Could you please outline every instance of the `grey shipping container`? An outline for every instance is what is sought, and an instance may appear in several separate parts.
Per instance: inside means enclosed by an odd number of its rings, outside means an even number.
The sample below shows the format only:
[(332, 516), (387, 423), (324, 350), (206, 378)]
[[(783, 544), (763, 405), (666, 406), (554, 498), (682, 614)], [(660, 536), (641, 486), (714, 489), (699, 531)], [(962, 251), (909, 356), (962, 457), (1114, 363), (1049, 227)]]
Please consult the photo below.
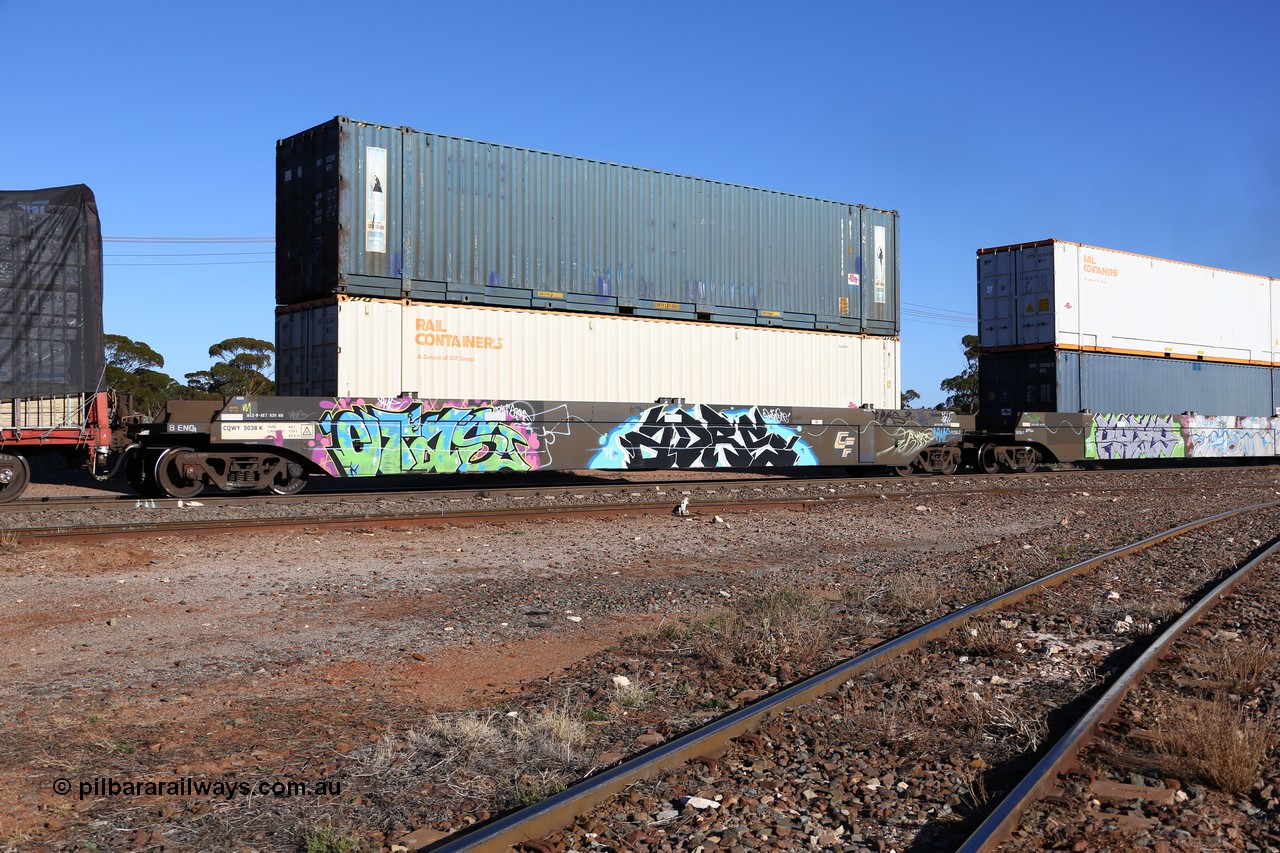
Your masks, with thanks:
[(983, 353), (979, 359), (979, 428), (999, 432), (1012, 430), (1021, 412), (1079, 412), (1174, 415), (1192, 411), (1205, 415), (1266, 416), (1275, 414), (1280, 383), (1271, 367), (1044, 349)]
[(102, 324), (102, 247), (100, 226), (94, 195), (86, 185), (72, 186), (24, 191), (0, 191), (0, 399), (38, 398), (74, 395), (99, 389), (105, 367)]
[(286, 306), (337, 294), (672, 318), (896, 336), (899, 330), (899, 233), (897, 212), (796, 195), (337, 117), (277, 143), (277, 303)]

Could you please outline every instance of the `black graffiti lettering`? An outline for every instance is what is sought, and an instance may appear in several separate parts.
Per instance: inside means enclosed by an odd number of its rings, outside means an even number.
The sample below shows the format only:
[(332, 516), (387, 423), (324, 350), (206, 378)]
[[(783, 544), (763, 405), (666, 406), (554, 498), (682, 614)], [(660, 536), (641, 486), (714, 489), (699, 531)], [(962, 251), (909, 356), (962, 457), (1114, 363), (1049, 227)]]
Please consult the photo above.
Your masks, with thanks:
[(741, 413), (736, 419), (708, 407), (696, 407), (693, 411), (655, 407), (646, 412), (643, 420), (627, 433), (619, 437), (619, 444), (627, 452), (629, 468), (751, 467), (793, 465), (800, 459), (796, 448), (797, 436), (780, 434), (754, 409)]

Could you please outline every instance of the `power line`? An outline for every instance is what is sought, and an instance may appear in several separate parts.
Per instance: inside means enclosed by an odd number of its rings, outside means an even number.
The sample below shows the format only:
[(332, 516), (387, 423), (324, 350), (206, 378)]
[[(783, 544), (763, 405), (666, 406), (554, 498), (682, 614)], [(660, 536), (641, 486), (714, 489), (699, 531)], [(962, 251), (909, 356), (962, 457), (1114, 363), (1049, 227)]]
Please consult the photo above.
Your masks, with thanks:
[(104, 266), (158, 267), (167, 266), (200, 266), (233, 265), (270, 264), (274, 260), (261, 260), (257, 261), (214, 261), (139, 263), (128, 262), (124, 263), (108, 263), (104, 262)]

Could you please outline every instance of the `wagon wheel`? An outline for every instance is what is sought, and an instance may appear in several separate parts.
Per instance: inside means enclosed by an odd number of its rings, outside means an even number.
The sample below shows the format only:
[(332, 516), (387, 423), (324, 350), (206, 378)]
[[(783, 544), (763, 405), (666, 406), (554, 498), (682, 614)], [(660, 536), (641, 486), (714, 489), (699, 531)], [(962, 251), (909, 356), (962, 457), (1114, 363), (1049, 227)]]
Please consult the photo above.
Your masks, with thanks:
[(181, 447), (171, 447), (163, 452), (154, 464), (155, 483), (163, 493), (174, 498), (182, 499), (196, 497), (204, 488), (203, 478), (190, 479), (185, 476), (176, 460), (178, 454), (193, 452), (191, 448)]
[(297, 462), (287, 462), (283, 472), (268, 486), (268, 490), (273, 494), (285, 496), (296, 494), (304, 488), (307, 482), (307, 474)]
[(30, 481), (30, 470), (29, 465), (25, 458), (21, 456), (2, 454), (0, 460), (13, 463), (10, 467), (6, 467), (5, 472), (8, 476), (7, 480), (3, 479), (5, 475), (0, 473), (0, 504), (9, 502), (19, 497), (23, 492)]
[(978, 453), (978, 467), (981, 472), (988, 474), (997, 474), (1000, 470), (1000, 464), (997, 459), (996, 452), (996, 445), (987, 443), (980, 446)]
[(1027, 461), (1022, 470), (1028, 474), (1033, 473), (1038, 469), (1041, 462), (1041, 457), (1038, 451), (1032, 451)]
[(920, 469), (918, 456), (906, 464), (893, 466), (892, 470), (897, 476), (904, 477), (910, 477), (918, 474)]
[(946, 462), (943, 465), (941, 471), (942, 475), (954, 475), (957, 471), (959, 467), (959, 452), (948, 454)]

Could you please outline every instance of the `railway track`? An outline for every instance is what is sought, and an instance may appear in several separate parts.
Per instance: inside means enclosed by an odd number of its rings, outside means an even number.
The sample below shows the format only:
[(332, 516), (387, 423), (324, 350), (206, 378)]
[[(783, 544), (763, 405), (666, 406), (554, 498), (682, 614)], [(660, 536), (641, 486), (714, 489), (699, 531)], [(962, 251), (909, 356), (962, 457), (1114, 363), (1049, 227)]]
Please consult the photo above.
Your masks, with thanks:
[[(907, 488), (999, 489), (1001, 483), (1014, 490), (1025, 487), (1026, 482), (1052, 482), (1056, 476), (1078, 474), (1106, 482), (1112, 480), (1123, 481), (1142, 469), (1083, 472), (1073, 468), (1056, 471), (1043, 470), (1035, 474), (1010, 474), (992, 475), (970, 472), (959, 477), (851, 475), (823, 468), (821, 474), (801, 477), (794, 474), (696, 477), (677, 479), (642, 479), (643, 471), (634, 479), (611, 478), (603, 482), (594, 482), (595, 477), (567, 482), (563, 475), (506, 479), (483, 478), (483, 485), (477, 484), (477, 476), (435, 477), (428, 488), (421, 477), (385, 477), (373, 484), (366, 481), (312, 482), (305, 491), (292, 495), (223, 492), (209, 487), (196, 498), (180, 501), (183, 506), (271, 507), (338, 503), (365, 500), (472, 500), (484, 497), (497, 499), (531, 494), (561, 495), (581, 493), (607, 493), (613, 490), (679, 489), (708, 490), (727, 488), (789, 487), (886, 488), (900, 491)], [(164, 497), (141, 497), (130, 490), (89, 492), (86, 486), (83, 494), (31, 494), (0, 505), (0, 516), (35, 512), (178, 507), (179, 499)]]
[[(900, 688), (881, 679), (873, 689), (864, 681), (897, 665), (908, 652), (968, 661), (953, 652), (978, 645), (963, 628), (1020, 607), (1018, 613), (997, 624), (1044, 626), (1051, 619), (1028, 608), (1028, 601), (1091, 601), (1104, 589), (1109, 602), (1118, 578), (1154, 573), (1178, 558), (1189, 539), (1212, 540), (1218, 525), (1240, 525), (1231, 542), (1253, 530), (1260, 515), (1263, 529), (1274, 529), (1277, 504), (1263, 504), (1219, 514), (1184, 525), (1042, 577), (893, 638), (872, 649), (591, 776), (534, 805), (433, 844), (442, 834), (440, 827), (426, 827), (399, 842), (412, 850), (453, 851), (499, 849), (524, 843), (532, 849), (620, 849), (641, 845), (660, 850), (674, 838), (723, 840), (740, 823), (744, 831), (760, 833), (760, 814), (774, 815), (783, 796), (757, 797), (740, 786), (759, 788), (760, 767), (770, 768), (812, 785), (798, 796), (823, 804), (824, 821), (814, 821), (806, 845), (846, 849), (875, 849), (871, 838), (829, 834), (853, 827), (850, 810), (866, 809), (879, 796), (895, 797), (915, 784), (904, 772), (897, 781), (863, 777), (841, 783), (813, 781), (823, 747), (835, 749), (826, 734), (813, 735), (808, 727), (851, 718), (869, 689), (881, 690), (881, 698)], [(1135, 673), (1150, 665), (1169, 640), (1149, 644), (1140, 625), (1104, 640), (1112, 645), (1099, 666), (1109, 705), (1089, 710), (1073, 727), (1060, 718), (1098, 688), (1090, 682), (1067, 701), (1038, 709), (1044, 720), (1005, 718), (1004, 725), (1022, 724), (1023, 747), (996, 763), (982, 759), (953, 769), (968, 780), (966, 809), (935, 802), (934, 818), (952, 826), (919, 849), (988, 849), (1005, 834), (1034, 792), (1045, 790), (1078, 748), (1078, 733), (1094, 730)], [(1184, 573), (1175, 598), (1191, 596), (1192, 590), (1219, 577), (1219, 564)], [(1275, 543), (1262, 550), (1249, 540), (1233, 550), (1250, 554), (1232, 584), (1276, 550)], [(670, 805), (645, 826), (633, 821), (637, 803)], [(1043, 754), (1041, 762), (1016, 786), (998, 780)], [(763, 833), (801, 834), (794, 820), (781, 818)], [(954, 830), (975, 821), (989, 810), (991, 815), (967, 841)], [(1208, 606), (1203, 603), (1170, 626), (1170, 632), (1183, 630)], [(827, 775), (847, 773), (851, 762), (841, 752)], [(719, 789), (718, 799), (673, 796), (678, 791), (710, 793), (708, 787)], [(1007, 805), (988, 806), (1004, 788), (1013, 791)], [(1059, 745), (1047, 750), (1043, 744), (1062, 729), (1068, 731)], [(1065, 584), (1082, 587), (1058, 600), (1052, 599)], [(1228, 587), (1216, 586), (1202, 600), (1218, 600)], [(842, 807), (832, 787), (855, 794)], [(989, 684), (1010, 684), (1010, 678), (991, 673)], [(810, 758), (796, 767), (797, 750)], [(1136, 560), (1146, 560), (1122, 570), (1115, 566)], [(793, 785), (779, 781), (777, 791), (789, 791)], [(1117, 662), (1134, 659), (1127, 671)], [(630, 791), (629, 799), (617, 800), (622, 791)], [(1106, 565), (1115, 577), (1097, 571)], [(843, 810), (846, 819), (829, 819)]]
[[(853, 502), (1028, 493), (1046, 495), (1080, 492), (1080, 483), (1058, 484), (1043, 475), (1018, 475), (1014, 478), (981, 475), (971, 478), (888, 478), (851, 480), (835, 478), (725, 478), (556, 485), (532, 483), (496, 488), (355, 491), (347, 490), (287, 496), (215, 493), (200, 499), (141, 498), (131, 495), (91, 496), (48, 496), (0, 505), (0, 525), (13, 545), (76, 542), (170, 535), (194, 536), (242, 531), (287, 531), (305, 528), (367, 528), (503, 522), (625, 513), (648, 514), (670, 512), (686, 497), (698, 515), (711, 516), (749, 507), (759, 510), (780, 507), (801, 507), (821, 502)], [(1117, 472), (1109, 472), (1101, 484), (1088, 487), (1109, 494), (1182, 491), (1199, 487), (1187, 483), (1127, 485), (1112, 482)]]

